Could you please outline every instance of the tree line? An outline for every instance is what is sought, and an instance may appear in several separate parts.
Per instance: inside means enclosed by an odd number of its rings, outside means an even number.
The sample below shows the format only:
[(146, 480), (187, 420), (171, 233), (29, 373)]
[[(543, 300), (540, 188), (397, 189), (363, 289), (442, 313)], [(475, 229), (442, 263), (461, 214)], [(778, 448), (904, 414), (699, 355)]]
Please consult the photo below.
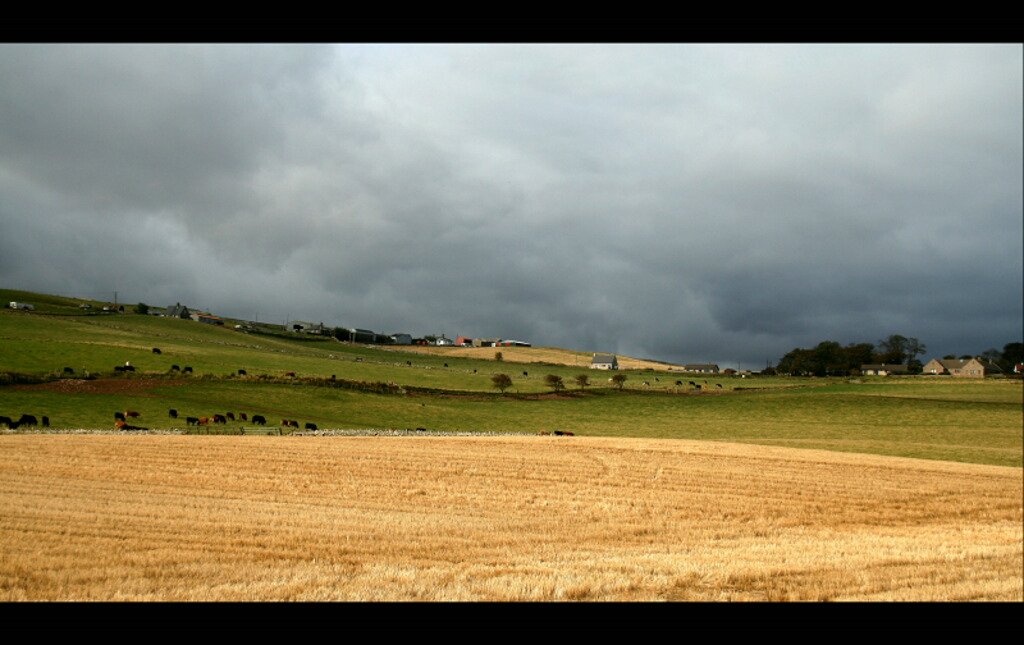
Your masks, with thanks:
[[(835, 341), (823, 341), (811, 349), (795, 348), (783, 357), (775, 368), (768, 368), (767, 372), (811, 376), (840, 376), (860, 373), (861, 365), (874, 364), (906, 365), (910, 373), (921, 373), (923, 365), (918, 358), (927, 352), (926, 346), (916, 338), (895, 334), (881, 340), (877, 344), (865, 343), (852, 343), (844, 346)], [(943, 359), (967, 359), (979, 356), (996, 364), (1005, 372), (1012, 372), (1013, 365), (1024, 361), (1024, 343), (1013, 342), (1005, 345), (1002, 351), (992, 348), (978, 355), (945, 355)]]

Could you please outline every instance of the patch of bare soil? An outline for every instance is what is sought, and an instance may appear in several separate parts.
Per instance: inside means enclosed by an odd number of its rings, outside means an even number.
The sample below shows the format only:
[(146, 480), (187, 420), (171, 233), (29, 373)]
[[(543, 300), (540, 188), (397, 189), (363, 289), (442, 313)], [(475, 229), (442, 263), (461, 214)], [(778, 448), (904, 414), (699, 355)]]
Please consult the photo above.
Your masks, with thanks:
[(155, 379), (151, 380), (135, 379), (97, 379), (93, 380), (77, 379), (63, 379), (41, 384), (12, 386), (14, 390), (23, 391), (48, 391), (66, 393), (103, 394), (110, 394), (131, 393), (138, 396), (155, 396), (145, 392), (159, 387), (180, 385), (187, 382), (182, 379)]

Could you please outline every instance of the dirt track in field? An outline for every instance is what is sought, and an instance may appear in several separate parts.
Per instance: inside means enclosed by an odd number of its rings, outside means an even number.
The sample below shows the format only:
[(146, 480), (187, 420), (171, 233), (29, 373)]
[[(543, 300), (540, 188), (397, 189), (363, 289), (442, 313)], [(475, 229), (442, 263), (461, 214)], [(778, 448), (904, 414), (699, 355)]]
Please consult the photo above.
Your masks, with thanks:
[(63, 379), (41, 384), (12, 386), (11, 389), (18, 391), (43, 391), (80, 394), (114, 394), (131, 393), (138, 396), (147, 396), (146, 392), (155, 388), (182, 385), (189, 382), (184, 379), (111, 379)]

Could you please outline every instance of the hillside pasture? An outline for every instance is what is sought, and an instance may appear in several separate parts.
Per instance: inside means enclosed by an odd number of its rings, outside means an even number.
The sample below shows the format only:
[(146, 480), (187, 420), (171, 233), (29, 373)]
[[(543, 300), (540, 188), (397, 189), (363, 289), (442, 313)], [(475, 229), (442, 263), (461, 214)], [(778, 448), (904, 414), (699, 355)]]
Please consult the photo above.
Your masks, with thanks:
[[(569, 384), (577, 374), (586, 373), (596, 387), (609, 387), (607, 373), (589, 369), (589, 358), (581, 367), (551, 364), (509, 364), (493, 361), (493, 353), (461, 357), (394, 347), (368, 346), (294, 334), (273, 335), (247, 334), (230, 329), (186, 320), (128, 314), (107, 316), (59, 316), (0, 310), (0, 370), (36, 374), (58, 373), (67, 365), (79, 374), (112, 374), (114, 366), (130, 362), (140, 374), (168, 374), (172, 365), (192, 367), (195, 375), (228, 376), (243, 368), (249, 376), (280, 376), (289, 371), (301, 376), (326, 378), (332, 375), (351, 380), (391, 382), (425, 388), (493, 392), (491, 376), (502, 371), (513, 378), (512, 393), (539, 393), (547, 390), (542, 379), (547, 373), (560, 376)], [(686, 390), (690, 386), (676, 387), (675, 381), (681, 379), (686, 383), (696, 377), (650, 370), (628, 371), (627, 389)], [(751, 383), (753, 379), (714, 377), (727, 389)], [(759, 379), (758, 386), (767, 387), (793, 385), (792, 379)], [(162, 354), (152, 354), (152, 347), (159, 347)], [(502, 348), (542, 351), (534, 348)]]

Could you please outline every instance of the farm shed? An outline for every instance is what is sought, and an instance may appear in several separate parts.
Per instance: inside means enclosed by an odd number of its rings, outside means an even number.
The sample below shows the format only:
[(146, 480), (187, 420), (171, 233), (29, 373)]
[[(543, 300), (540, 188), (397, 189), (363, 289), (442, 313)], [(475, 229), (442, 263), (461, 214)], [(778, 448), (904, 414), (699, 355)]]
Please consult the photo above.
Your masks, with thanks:
[(412, 338), (410, 334), (402, 333), (395, 333), (390, 336), (392, 342), (397, 345), (412, 345)]
[(216, 325), (223, 325), (224, 323), (222, 319), (211, 314), (198, 312), (192, 314), (191, 317), (195, 321), (207, 324)]
[(347, 328), (348, 335), (351, 342), (369, 344), (373, 344), (378, 335), (371, 330), (352, 328)]
[(512, 347), (531, 347), (531, 344), (524, 341), (514, 340), (504, 340), (499, 343), (499, 346)]
[(618, 370), (618, 365), (616, 355), (594, 354), (590, 367), (591, 369)]
[(8, 306), (12, 309), (25, 310), (30, 311), (34, 310), (34, 306), (30, 304), (22, 302), (11, 301)]

